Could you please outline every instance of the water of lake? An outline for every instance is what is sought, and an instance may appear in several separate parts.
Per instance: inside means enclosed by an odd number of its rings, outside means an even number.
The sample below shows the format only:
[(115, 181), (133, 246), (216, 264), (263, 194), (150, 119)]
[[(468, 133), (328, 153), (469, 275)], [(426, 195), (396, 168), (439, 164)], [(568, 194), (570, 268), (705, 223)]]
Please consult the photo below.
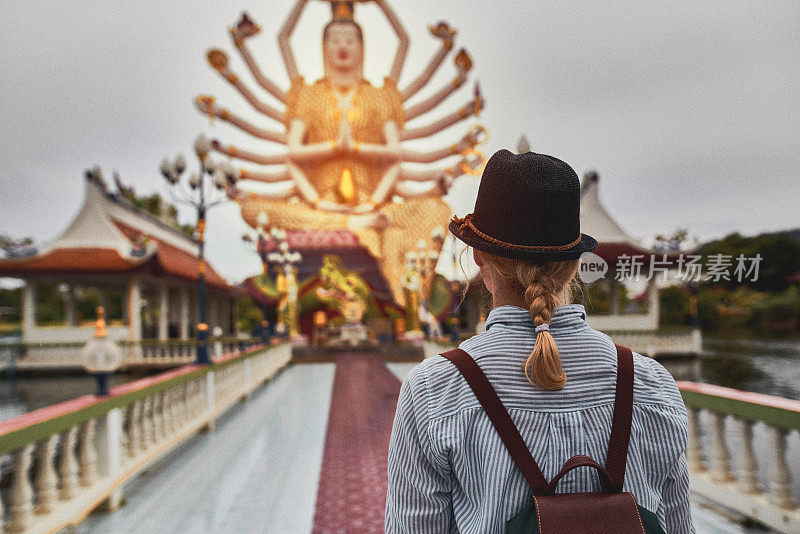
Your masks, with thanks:
[[(744, 390), (776, 395), (800, 400), (800, 337), (775, 339), (726, 336), (705, 336), (702, 356), (694, 361), (667, 360), (663, 362), (676, 379), (706, 382)], [(34, 377), (0, 378), (0, 421), (8, 420), (28, 411), (94, 392), (95, 386), (93, 379), (87, 376), (61, 376), (57, 377)], [(111, 379), (114, 385), (138, 378), (130, 375), (116, 375)]]
[(784, 338), (763, 338), (724, 336), (704, 336), (702, 356), (691, 363), (667, 360), (663, 362), (677, 380), (686, 380), (704, 382), (749, 391), (773, 395), (800, 400), (800, 337)]

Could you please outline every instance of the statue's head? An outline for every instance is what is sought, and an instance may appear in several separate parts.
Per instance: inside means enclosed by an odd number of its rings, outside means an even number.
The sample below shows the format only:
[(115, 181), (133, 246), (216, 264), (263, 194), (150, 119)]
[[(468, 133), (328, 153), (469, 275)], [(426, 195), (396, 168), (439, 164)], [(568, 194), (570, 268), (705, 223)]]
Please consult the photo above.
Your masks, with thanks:
[(325, 26), (323, 33), (323, 55), (326, 72), (333, 70), (348, 72), (354, 70), (360, 73), (363, 67), (363, 36), (361, 28), (352, 18), (344, 17), (336, 17)]

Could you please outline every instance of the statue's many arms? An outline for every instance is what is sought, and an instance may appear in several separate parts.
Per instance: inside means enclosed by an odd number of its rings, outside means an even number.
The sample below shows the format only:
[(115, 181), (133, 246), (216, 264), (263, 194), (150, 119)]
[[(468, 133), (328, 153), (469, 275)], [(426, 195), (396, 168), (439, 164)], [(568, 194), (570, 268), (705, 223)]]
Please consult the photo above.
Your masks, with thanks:
[[(208, 51), (208, 61), (260, 113), (285, 125), (285, 131), (266, 130), (218, 106), (212, 96), (201, 96), (195, 101), (202, 112), (219, 118), (258, 138), (287, 146), (284, 153), (266, 156), (214, 141), (213, 149), (230, 157), (266, 166), (262, 171), (238, 170), (239, 181), (229, 187), (229, 195), (241, 204), (244, 221), (255, 227), (259, 213), (265, 212), (270, 223), (291, 230), (347, 228), (353, 232), (376, 260), (396, 302), (403, 306), (405, 300), (400, 283), (407, 251), (417, 248), (419, 239), (427, 240), (427, 250), (440, 251), (443, 232), (452, 212), (442, 198), (457, 177), (481, 164), (471, 155), (485, 133), (479, 126), (447, 148), (428, 152), (406, 149), (403, 141), (431, 136), (473, 115), (478, 116), (484, 104), (479, 92), (461, 108), (425, 125), (407, 129), (406, 122), (431, 112), (466, 81), (472, 62), (464, 49), (455, 56), (456, 77), (448, 85), (408, 108), (404, 103), (428, 83), (452, 48), (455, 33), (444, 21), (429, 29), (441, 45), (421, 74), (402, 90), (397, 86), (408, 47), (408, 37), (399, 19), (384, 0), (376, 2), (398, 36), (399, 44), (391, 69), (381, 88), (373, 86), (363, 78), (364, 41), (361, 27), (355, 22), (353, 2), (332, 2), (333, 17), (322, 32), (324, 77), (309, 85), (299, 73), (289, 41), (307, 1), (297, 0), (279, 34), (279, 45), (292, 86), (286, 92), (265, 76), (251, 55), (246, 41), (259, 32), (259, 27), (245, 14), (230, 31), (234, 42), (257, 84), (286, 106), (284, 113), (259, 99), (229, 67), (227, 54), (217, 49)], [(246, 190), (248, 181), (284, 183), (271, 194)], [(429, 165), (459, 154), (461, 159), (455, 166), (434, 168)], [(413, 170), (402, 166), (407, 162), (430, 164)]]

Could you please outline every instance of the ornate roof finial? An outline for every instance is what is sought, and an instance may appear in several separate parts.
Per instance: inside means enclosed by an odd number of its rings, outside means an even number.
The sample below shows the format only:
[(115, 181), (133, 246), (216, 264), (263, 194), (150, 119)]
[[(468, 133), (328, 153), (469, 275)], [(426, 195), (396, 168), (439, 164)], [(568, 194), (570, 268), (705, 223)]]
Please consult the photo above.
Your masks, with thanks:
[(522, 135), (518, 141), (517, 150), (519, 154), (527, 153), (531, 151), (530, 145), (525, 135)]

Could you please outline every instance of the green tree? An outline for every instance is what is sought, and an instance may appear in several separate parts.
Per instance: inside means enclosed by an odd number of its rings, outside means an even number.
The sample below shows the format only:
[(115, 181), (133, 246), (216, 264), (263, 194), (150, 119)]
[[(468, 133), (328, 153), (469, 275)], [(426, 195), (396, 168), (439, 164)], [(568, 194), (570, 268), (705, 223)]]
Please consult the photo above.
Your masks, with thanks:
[[(730, 256), (734, 266), (729, 271), (732, 278), (728, 281), (720, 280), (718, 284), (729, 289), (742, 285), (763, 291), (773, 291), (785, 289), (788, 285), (786, 278), (800, 269), (800, 245), (786, 234), (764, 234), (753, 237), (743, 237), (738, 232), (727, 236), (720, 240), (711, 242), (702, 246), (699, 252), (703, 257), (703, 263), (707, 265), (710, 257), (719, 254)], [(732, 275), (739, 255), (749, 258), (753, 258), (760, 254), (761, 260), (759, 267), (758, 279), (754, 281), (748, 278), (740, 282)]]

